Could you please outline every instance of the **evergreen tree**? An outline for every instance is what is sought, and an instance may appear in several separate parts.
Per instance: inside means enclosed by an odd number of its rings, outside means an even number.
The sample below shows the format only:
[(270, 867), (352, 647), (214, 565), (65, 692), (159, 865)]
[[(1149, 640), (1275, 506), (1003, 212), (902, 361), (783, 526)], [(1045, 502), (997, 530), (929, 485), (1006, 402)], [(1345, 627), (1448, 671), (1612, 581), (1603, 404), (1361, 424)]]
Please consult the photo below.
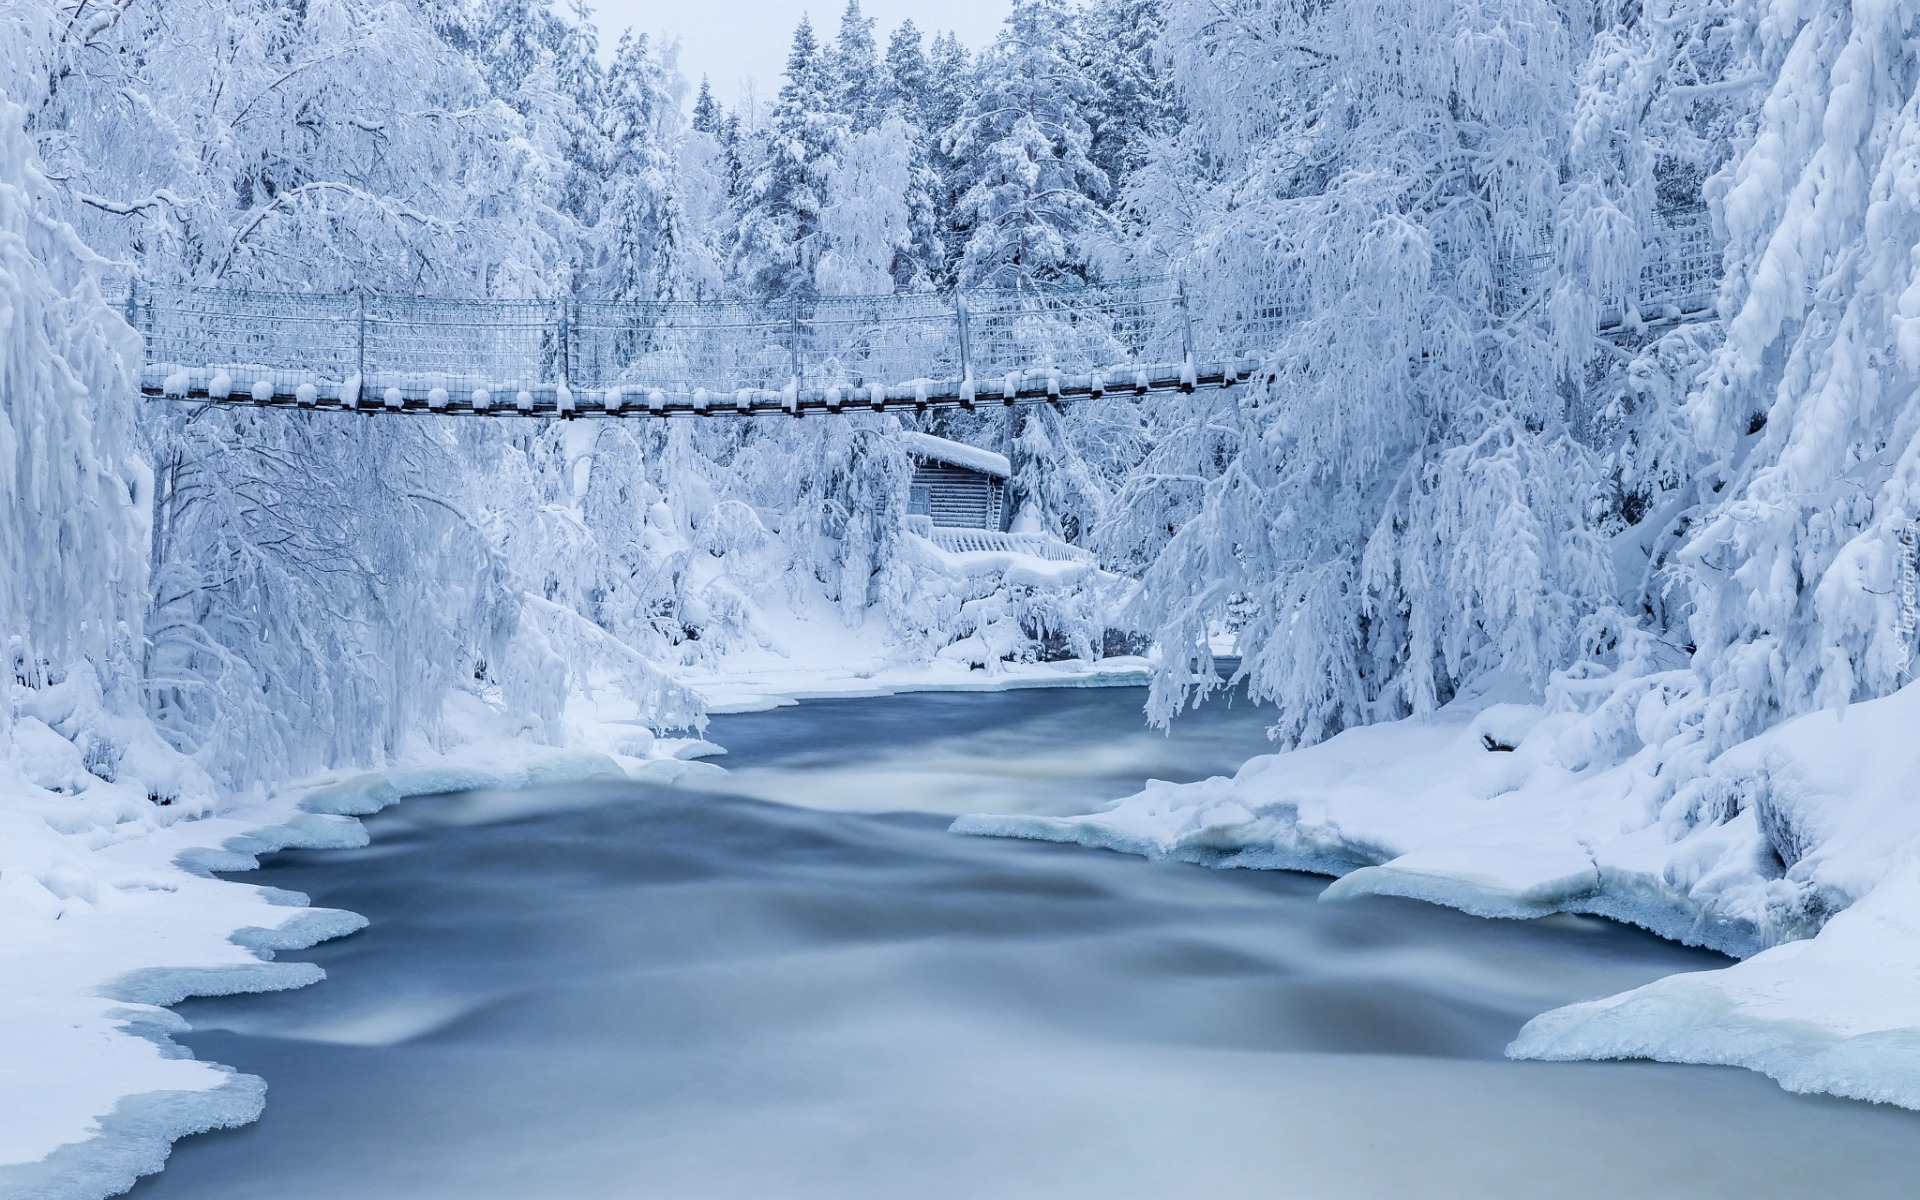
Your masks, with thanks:
[(885, 56), (881, 100), (883, 104), (900, 112), (922, 129), (928, 129), (926, 105), (931, 92), (931, 68), (920, 29), (910, 19), (902, 21), (890, 36)]
[(623, 34), (607, 76), (597, 130), (604, 144), (603, 165), (599, 180), (600, 218), (593, 230), (595, 260), (592, 275), (596, 294), (617, 299), (656, 299), (670, 291), (680, 230), (674, 199), (673, 160), (667, 149), (678, 114), (670, 93), (666, 69), (650, 53), (647, 35)]
[(1178, 107), (1169, 73), (1156, 64), (1156, 47), (1165, 27), (1163, 0), (1092, 0), (1080, 13), (1086, 72), (1093, 89), (1086, 116), (1093, 135), (1087, 157), (1106, 174), (1116, 197), (1124, 181), (1146, 161), (1151, 144), (1178, 131)]
[(713, 96), (708, 77), (703, 73), (692, 114), (692, 127), (695, 131), (712, 135), (718, 135), (722, 118), (719, 107)]
[(739, 114), (730, 111), (721, 122), (716, 136), (724, 154), (728, 196), (733, 199), (740, 195), (744, 187), (745, 173), (744, 140), (741, 131)]
[(553, 110), (561, 128), (561, 151), (566, 163), (563, 187), (563, 209), (585, 228), (591, 228), (600, 220), (600, 202), (610, 154), (598, 116), (606, 106), (608, 81), (599, 63), (597, 31), (583, 0), (574, 0), (572, 23), (554, 21), (562, 29), (553, 53), (553, 85), (557, 94)]
[(945, 278), (945, 248), (942, 236), (944, 209), (940, 202), (942, 180), (934, 165), (938, 151), (938, 134), (946, 128), (927, 125), (931, 69), (920, 32), (910, 19), (898, 26), (889, 39), (883, 67), (881, 99), (887, 111), (905, 122), (910, 138), (910, 179), (906, 198), (910, 243), (896, 262), (893, 273), (895, 289), (904, 290), (931, 285)]
[(994, 46), (983, 55), (972, 97), (944, 140), (964, 190), (956, 203), (954, 223), (966, 235), (958, 269), (962, 285), (1011, 286), (1087, 277), (1089, 236), (1104, 223), (1096, 201), (1109, 192), (1109, 178), (1087, 157), (1093, 135), (1084, 114), (1093, 90), (1082, 68), (1070, 13), (1063, 0), (1019, 0)]
[(555, 78), (554, 57), (569, 33), (548, 0), (479, 0), (473, 20), (477, 58), (495, 95), (527, 117), (538, 110), (541, 85), (550, 86)]
[(523, 122), (525, 139), (542, 161), (536, 167), (540, 208), (559, 217), (552, 235), (564, 246), (577, 251), (581, 232), (597, 224), (604, 150), (595, 120), (604, 81), (597, 59), (597, 38), (583, 8), (576, 6), (574, 26), (559, 18), (550, 0), (482, 0), (474, 20), (476, 56), (495, 96), (513, 108)]
[(846, 119), (834, 111), (831, 86), (824, 55), (805, 17), (795, 31), (783, 85), (767, 128), (758, 138), (762, 159), (742, 189), (732, 260), (732, 274), (750, 294), (766, 297), (813, 293), (820, 215), (839, 144), (847, 130)]
[(834, 107), (849, 120), (853, 132), (864, 132), (878, 124), (885, 110), (885, 81), (882, 77), (874, 33), (875, 19), (863, 15), (858, 0), (848, 0), (834, 46), (827, 57)]
[(953, 32), (936, 35), (929, 50), (927, 85), (921, 96), (921, 125), (943, 136), (961, 116), (973, 87), (975, 66), (969, 51)]
[(975, 69), (969, 52), (952, 32), (936, 35), (928, 52), (926, 85), (917, 98), (920, 127), (928, 131), (927, 165), (933, 177), (931, 192), (931, 226), (941, 246), (937, 276), (941, 285), (951, 285), (957, 280), (958, 258), (966, 240), (955, 224), (955, 212), (965, 185), (960, 178), (959, 164), (948, 151), (945, 138), (963, 112)]

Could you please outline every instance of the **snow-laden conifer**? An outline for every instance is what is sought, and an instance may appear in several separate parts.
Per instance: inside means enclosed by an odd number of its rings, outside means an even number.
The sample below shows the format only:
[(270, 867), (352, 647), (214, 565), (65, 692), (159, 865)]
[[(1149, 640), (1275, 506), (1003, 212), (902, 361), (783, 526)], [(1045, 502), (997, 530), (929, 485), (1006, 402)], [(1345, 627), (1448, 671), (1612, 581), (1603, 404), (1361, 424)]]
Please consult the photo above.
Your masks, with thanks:
[(1081, 66), (1070, 13), (1062, 0), (1020, 0), (995, 44), (981, 56), (968, 100), (942, 142), (961, 189), (952, 220), (964, 239), (958, 271), (962, 285), (1005, 287), (1086, 277), (1090, 239), (1103, 225), (1097, 200), (1106, 194), (1110, 181), (1088, 157), (1092, 135), (1083, 110), (1091, 99), (1091, 86)]
[(784, 81), (766, 129), (757, 137), (760, 160), (743, 186), (732, 250), (734, 275), (749, 293), (761, 296), (784, 296), (812, 292), (813, 273), (820, 254), (819, 234), (821, 209), (848, 121), (832, 107), (832, 78), (810, 23), (804, 17), (794, 33)]

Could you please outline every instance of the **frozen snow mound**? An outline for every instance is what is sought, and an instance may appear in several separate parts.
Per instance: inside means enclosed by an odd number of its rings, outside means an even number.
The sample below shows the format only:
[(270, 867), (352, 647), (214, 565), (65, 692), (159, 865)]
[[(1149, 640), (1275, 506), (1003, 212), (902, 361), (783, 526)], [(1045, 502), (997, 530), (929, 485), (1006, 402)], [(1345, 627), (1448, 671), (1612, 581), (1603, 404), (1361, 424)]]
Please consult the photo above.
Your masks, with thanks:
[(1920, 866), (1910, 863), (1861, 902), (1833, 917), (1815, 938), (1776, 946), (1727, 969), (1671, 976), (1622, 995), (1551, 1011), (1529, 1021), (1509, 1048), (1511, 1057), (1552, 1060), (1641, 1058), (1745, 1067), (1768, 1075), (1793, 1092), (1823, 1093), (1920, 1109)]
[(90, 1141), (65, 1144), (38, 1161), (0, 1165), (0, 1200), (92, 1200), (129, 1191), (140, 1177), (161, 1171), (174, 1141), (193, 1134), (242, 1126), (257, 1120), (264, 1108), (266, 1083), (258, 1077), (216, 1067), (228, 1075), (227, 1083), (206, 1091), (158, 1091), (128, 1096), (98, 1122), (99, 1134)]

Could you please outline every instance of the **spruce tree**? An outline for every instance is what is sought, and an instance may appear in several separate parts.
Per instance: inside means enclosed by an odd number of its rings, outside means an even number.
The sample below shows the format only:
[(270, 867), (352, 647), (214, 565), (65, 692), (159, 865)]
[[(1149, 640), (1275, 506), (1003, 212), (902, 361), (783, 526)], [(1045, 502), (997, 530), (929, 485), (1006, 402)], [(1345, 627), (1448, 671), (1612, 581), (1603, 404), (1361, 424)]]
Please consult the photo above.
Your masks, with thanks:
[(1096, 202), (1109, 192), (1109, 178), (1087, 157), (1093, 135), (1084, 114), (1093, 97), (1073, 31), (1072, 15), (1063, 0), (1019, 0), (997, 41), (982, 57), (973, 95), (944, 140), (964, 190), (955, 204), (955, 226), (966, 234), (959, 265), (959, 281), (966, 286), (1022, 286), (1058, 280), (1083, 280), (1087, 277), (1089, 238), (1105, 220)]
[(845, 116), (854, 132), (863, 132), (877, 125), (885, 111), (884, 87), (874, 34), (875, 19), (863, 15), (858, 0), (848, 0), (834, 45), (826, 56), (834, 107)]
[(712, 135), (718, 135), (722, 118), (719, 107), (713, 96), (708, 77), (703, 73), (692, 113), (692, 127), (695, 131)]
[(886, 111), (903, 119), (911, 135), (911, 180), (906, 199), (911, 244), (894, 266), (895, 289), (905, 290), (934, 285), (947, 279), (944, 241), (941, 235), (945, 210), (941, 203), (941, 177), (935, 166), (939, 137), (945, 126), (932, 127), (927, 123), (931, 70), (921, 33), (911, 20), (903, 21), (890, 37), (883, 65), (881, 101)]
[(745, 185), (745, 167), (744, 142), (738, 112), (729, 111), (720, 123), (716, 136), (725, 155), (727, 190), (729, 197), (739, 198)]
[(604, 151), (595, 119), (604, 82), (597, 58), (597, 44), (593, 24), (580, 18), (571, 26), (557, 15), (551, 0), (481, 0), (473, 21), (475, 57), (495, 96), (520, 115), (526, 144), (544, 161), (534, 175), (542, 184), (539, 206), (560, 218), (551, 232), (568, 250), (569, 260), (577, 267), (580, 234), (599, 220), (599, 187)]
[(968, 51), (952, 31), (935, 36), (929, 51), (926, 85), (917, 99), (921, 127), (928, 131), (928, 167), (934, 178), (932, 189), (932, 226), (942, 246), (938, 277), (941, 285), (951, 285), (957, 280), (959, 256), (965, 241), (964, 232), (956, 225), (955, 213), (965, 185), (960, 177), (959, 164), (947, 150), (946, 137), (965, 107), (975, 68)]
[(763, 160), (742, 187), (731, 271), (750, 294), (765, 297), (813, 294), (813, 272), (819, 250), (817, 240), (821, 210), (838, 143), (846, 131), (846, 119), (835, 112), (825, 57), (805, 16), (794, 33), (783, 85), (766, 130), (757, 135)]
[(883, 104), (900, 112), (921, 128), (928, 128), (926, 106), (930, 92), (931, 70), (922, 35), (916, 25), (909, 19), (903, 21), (890, 36), (885, 56), (881, 100)]
[(621, 299), (656, 299), (670, 291), (674, 253), (681, 233), (674, 203), (673, 159), (666, 147), (677, 118), (666, 70), (649, 51), (648, 37), (627, 32), (622, 38), (607, 74), (598, 124), (604, 147), (602, 171), (597, 182), (602, 197), (600, 218), (592, 231), (595, 254), (593, 281), (600, 296)]
[(1093, 134), (1087, 157), (1106, 174), (1116, 197), (1124, 181), (1146, 161), (1152, 143), (1178, 132), (1178, 106), (1169, 73), (1156, 62), (1156, 47), (1165, 27), (1163, 0), (1092, 0), (1080, 13), (1085, 68), (1093, 93), (1085, 114)]

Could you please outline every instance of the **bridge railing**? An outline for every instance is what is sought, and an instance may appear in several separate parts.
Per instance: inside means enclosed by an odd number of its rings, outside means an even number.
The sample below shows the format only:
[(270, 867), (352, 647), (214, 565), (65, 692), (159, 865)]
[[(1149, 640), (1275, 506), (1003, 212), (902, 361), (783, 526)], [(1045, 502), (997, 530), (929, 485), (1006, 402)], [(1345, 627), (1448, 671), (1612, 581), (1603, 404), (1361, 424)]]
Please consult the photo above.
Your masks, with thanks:
[(1674, 319), (1712, 312), (1723, 274), (1724, 247), (1714, 235), (1709, 211), (1704, 203), (1660, 209), (1654, 214), (1656, 223), (1641, 270), (1638, 302), (1644, 319)]
[[(1186, 289), (1174, 279), (1154, 278), (1091, 286), (720, 302), (476, 300), (254, 292), (143, 283), (127, 292), (128, 317), (146, 336), (149, 390), (179, 394), (473, 409), (565, 410), (573, 390), (643, 399), (665, 393), (695, 410), (752, 392), (751, 408), (765, 407), (767, 395), (942, 382), (958, 398), (955, 382), (971, 378), (982, 393), (1015, 394), (1000, 381), (1019, 375), (1023, 397), (1035, 394), (1034, 372), (1083, 375), (1078, 394), (1101, 394), (1097, 374), (1151, 367), (1153, 379), (1191, 385), (1192, 362), (1232, 362), (1273, 349), (1308, 313), (1298, 283), (1278, 273), (1245, 302), (1189, 304)], [(1721, 259), (1704, 207), (1661, 211), (1645, 255), (1636, 304), (1642, 322), (1711, 316)], [(1501, 289), (1537, 287), (1550, 267), (1550, 254), (1519, 254), (1501, 266)], [(1637, 328), (1617, 301), (1601, 330)]]
[(188, 391), (291, 396), (304, 386), (332, 400), (352, 381), (372, 403), (386, 396), (510, 407), (533, 398), (545, 409), (563, 389), (728, 395), (741, 390), (821, 389), (970, 378), (997, 385), (1004, 375), (1039, 369), (1072, 373), (1171, 364), (1176, 374), (1189, 352), (1200, 353), (1182, 288), (1171, 280), (1151, 279), (1096, 286), (720, 302), (445, 300), (383, 296), (245, 292), (175, 285), (136, 285), (125, 298), (129, 317), (145, 335), (150, 366), (186, 372)]

